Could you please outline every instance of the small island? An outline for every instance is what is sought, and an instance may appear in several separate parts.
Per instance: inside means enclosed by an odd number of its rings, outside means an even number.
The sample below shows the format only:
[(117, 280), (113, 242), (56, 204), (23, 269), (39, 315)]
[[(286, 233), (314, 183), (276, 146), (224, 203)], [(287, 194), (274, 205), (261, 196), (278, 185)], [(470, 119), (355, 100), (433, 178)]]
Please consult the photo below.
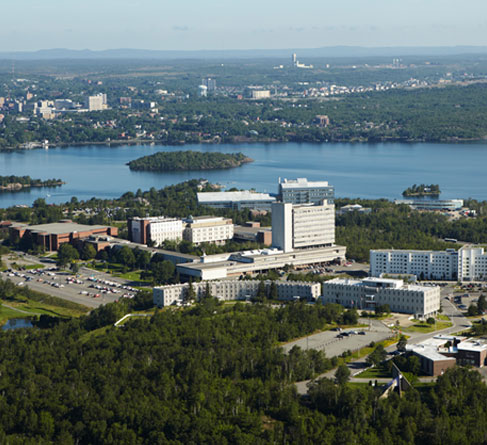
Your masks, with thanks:
[(238, 167), (245, 163), (253, 162), (253, 160), (242, 153), (197, 152), (193, 151), (178, 151), (174, 152), (160, 152), (131, 161), (127, 164), (131, 170), (142, 171), (164, 172), (173, 171), (190, 171), (207, 170), (228, 169)]
[(0, 191), (17, 191), (28, 188), (35, 187), (57, 187), (66, 183), (60, 179), (47, 179), (49, 180), (33, 179), (28, 176), (12, 176), (0, 176)]
[(434, 184), (428, 185), (422, 184), (418, 185), (414, 184), (414, 185), (410, 187), (403, 191), (402, 195), (406, 197), (416, 197), (431, 196), (435, 197), (439, 196), (441, 192), (438, 184)]

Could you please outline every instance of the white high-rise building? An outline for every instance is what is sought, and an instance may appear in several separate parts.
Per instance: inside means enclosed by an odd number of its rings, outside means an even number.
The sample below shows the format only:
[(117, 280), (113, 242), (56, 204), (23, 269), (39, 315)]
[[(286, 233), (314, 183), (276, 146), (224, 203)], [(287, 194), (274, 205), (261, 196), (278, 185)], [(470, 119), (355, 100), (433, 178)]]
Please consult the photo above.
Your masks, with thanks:
[(398, 250), (370, 250), (370, 275), (376, 277), (386, 274), (410, 274), (415, 275), (421, 279), (472, 281), (487, 279), (487, 255), (481, 247), (464, 246), (457, 251), (450, 249), (442, 251)]
[(334, 187), (326, 181), (308, 181), (307, 178), (300, 178), (289, 180), (285, 178), (283, 179), (279, 178), (278, 189), (278, 194), (281, 201), (287, 203), (299, 204), (314, 203), (318, 204), (325, 200), (331, 203), (334, 201)]
[(108, 108), (107, 103), (107, 95), (103, 93), (99, 93), (99, 94), (92, 96), (87, 96), (85, 99), (85, 108), (89, 111), (98, 111), (105, 110)]
[(323, 292), (322, 299), (323, 303), (337, 303), (349, 308), (362, 309), (374, 309), (378, 306), (387, 304), (392, 312), (397, 312), (413, 314), (417, 318), (425, 318), (436, 314), (440, 308), (440, 288), (436, 286), (429, 286), (407, 285), (401, 280), (378, 278), (367, 278), (363, 280), (355, 280), (337, 278), (323, 283)]
[(320, 205), (304, 204), (306, 205), (294, 205), (290, 203), (279, 203), (272, 204), (272, 245), (286, 252), (290, 252), (296, 249), (321, 246), (330, 246), (334, 244), (335, 240), (335, 211), (334, 205), (325, 203)]

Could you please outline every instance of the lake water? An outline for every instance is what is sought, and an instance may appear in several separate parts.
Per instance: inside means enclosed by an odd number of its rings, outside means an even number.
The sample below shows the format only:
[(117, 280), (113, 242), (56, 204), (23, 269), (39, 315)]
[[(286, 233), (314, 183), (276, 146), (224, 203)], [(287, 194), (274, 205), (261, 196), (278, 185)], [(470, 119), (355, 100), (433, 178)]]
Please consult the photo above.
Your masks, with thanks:
[(10, 330), (24, 328), (29, 328), (33, 327), (33, 326), (32, 322), (28, 319), (10, 319), (2, 326), (2, 330)]
[[(409, 144), (401, 143), (355, 144), (345, 143), (323, 144), (290, 143), (238, 145), (190, 145), (182, 147), (149, 146), (93, 146), (58, 148), (8, 153), (0, 153), (0, 175), (27, 175), (39, 179), (59, 178), (68, 183), (62, 187), (51, 189), (34, 189), (24, 192), (0, 193), (0, 208), (20, 204), (30, 204), (39, 197), (45, 198), (48, 203), (67, 202), (73, 195), (79, 199), (120, 197), (125, 191), (147, 190), (153, 187), (157, 189), (192, 178), (204, 178), (227, 187), (252, 188), (262, 192), (277, 192), (278, 177), (288, 178), (305, 177), (311, 180), (327, 180), (335, 187), (337, 197), (387, 198), (392, 199), (399, 198), (403, 190), (415, 183), (438, 183), (442, 191), (441, 198), (473, 198), (481, 200), (487, 199), (487, 182), (485, 172), (487, 164), (487, 142), (464, 144), (433, 144), (427, 143)], [(126, 163), (131, 160), (160, 151), (173, 151), (177, 150), (236, 152), (241, 151), (256, 161), (238, 168), (218, 171), (155, 173), (130, 171)]]

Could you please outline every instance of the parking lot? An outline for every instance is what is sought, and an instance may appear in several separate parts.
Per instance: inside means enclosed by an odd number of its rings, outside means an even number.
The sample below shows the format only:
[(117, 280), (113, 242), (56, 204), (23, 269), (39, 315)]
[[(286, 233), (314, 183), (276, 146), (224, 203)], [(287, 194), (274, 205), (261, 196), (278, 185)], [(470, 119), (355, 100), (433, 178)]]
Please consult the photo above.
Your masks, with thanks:
[[(370, 320), (370, 326), (363, 328), (352, 328), (341, 331), (326, 331), (309, 336), (289, 343), (283, 346), (284, 351), (288, 352), (296, 345), (303, 349), (309, 349), (324, 350), (328, 357), (338, 356), (349, 350), (354, 351), (369, 345), (372, 342), (378, 342), (389, 338), (392, 334), (391, 330), (378, 320)], [(360, 319), (360, 324), (368, 324), (369, 320)]]
[(120, 298), (133, 298), (138, 290), (129, 286), (127, 281), (119, 278), (113, 278), (109, 275), (84, 268), (76, 276), (69, 272), (59, 270), (55, 267), (46, 267), (42, 268), (21, 271), (10, 269), (0, 274), (0, 278), (9, 279), (19, 286), (28, 286), (30, 289), (90, 307), (97, 307), (101, 305), (116, 301)]

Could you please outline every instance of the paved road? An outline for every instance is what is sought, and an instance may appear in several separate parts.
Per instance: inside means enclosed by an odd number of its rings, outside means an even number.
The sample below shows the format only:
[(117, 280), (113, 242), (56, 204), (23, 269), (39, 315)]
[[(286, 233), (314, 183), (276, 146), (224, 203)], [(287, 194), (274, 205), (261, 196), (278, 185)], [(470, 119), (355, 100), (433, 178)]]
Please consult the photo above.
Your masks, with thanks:
[(311, 349), (324, 350), (328, 357), (338, 356), (349, 350), (354, 351), (368, 345), (372, 342), (378, 342), (390, 337), (391, 333), (390, 329), (386, 327), (383, 323), (377, 320), (360, 319), (358, 323), (365, 324), (370, 323), (369, 327), (348, 329), (343, 332), (365, 332), (365, 335), (351, 335), (341, 338), (336, 338), (339, 332), (335, 331), (326, 331), (293, 341), (283, 346), (284, 351), (287, 352), (296, 345), (303, 349)]
[[(416, 344), (431, 338), (440, 333), (446, 335), (456, 333), (472, 327), (472, 323), (457, 309), (455, 305), (445, 298), (453, 292), (453, 289), (442, 289), (442, 302), (443, 314), (449, 317), (453, 325), (448, 328), (430, 333), (425, 334), (417, 333), (411, 333), (407, 343), (412, 344)], [(360, 372), (368, 366), (364, 358), (346, 364), (351, 372), (352, 376)], [(306, 394), (308, 390), (307, 386), (310, 380), (295, 383), (299, 394)], [(317, 377), (317, 379), (324, 377), (333, 378), (336, 370), (332, 370)], [(394, 344), (386, 348), (386, 352), (392, 352), (397, 349)], [(432, 381), (436, 379), (435, 377), (425, 377), (420, 381)], [(352, 377), (351, 381), (364, 382), (366, 379), (355, 379)], [(384, 380), (390, 381), (389, 378)]]

